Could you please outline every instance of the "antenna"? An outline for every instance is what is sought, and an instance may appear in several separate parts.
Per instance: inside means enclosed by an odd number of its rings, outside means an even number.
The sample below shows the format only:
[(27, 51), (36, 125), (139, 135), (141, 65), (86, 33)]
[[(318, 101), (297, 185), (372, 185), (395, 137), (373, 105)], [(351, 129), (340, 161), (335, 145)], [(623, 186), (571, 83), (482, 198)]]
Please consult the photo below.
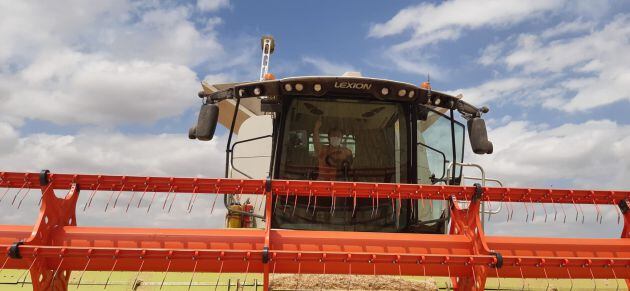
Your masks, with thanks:
[(264, 35), (261, 39), (261, 49), (262, 51), (261, 68), (259, 80), (264, 82), (265, 77), (268, 73), (270, 57), (273, 52), (274, 52), (275, 44), (274, 38), (270, 35)]

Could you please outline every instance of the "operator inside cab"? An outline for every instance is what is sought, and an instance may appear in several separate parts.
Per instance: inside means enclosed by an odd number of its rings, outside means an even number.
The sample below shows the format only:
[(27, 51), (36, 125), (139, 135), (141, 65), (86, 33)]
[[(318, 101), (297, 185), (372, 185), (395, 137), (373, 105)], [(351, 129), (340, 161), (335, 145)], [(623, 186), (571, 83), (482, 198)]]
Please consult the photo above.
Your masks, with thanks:
[(313, 140), (315, 152), (318, 160), (318, 180), (325, 180), (329, 181), (336, 180), (340, 173), (342, 175), (344, 180), (348, 180), (348, 173), (352, 164), (352, 151), (341, 144), (343, 137), (343, 133), (339, 128), (333, 127), (328, 132), (329, 145), (322, 145), (320, 138), (320, 129), (322, 124), (321, 117), (316, 120), (313, 131)]

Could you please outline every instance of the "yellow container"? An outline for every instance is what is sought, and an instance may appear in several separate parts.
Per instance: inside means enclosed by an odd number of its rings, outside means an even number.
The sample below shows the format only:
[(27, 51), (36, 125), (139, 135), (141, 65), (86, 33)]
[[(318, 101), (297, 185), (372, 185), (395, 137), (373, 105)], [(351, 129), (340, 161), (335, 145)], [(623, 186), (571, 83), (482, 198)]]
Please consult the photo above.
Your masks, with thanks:
[[(242, 215), (237, 213), (232, 213), (228, 212), (226, 219), (227, 228), (241, 228), (242, 226)], [(242, 211), (242, 206), (238, 204), (234, 204), (227, 207), (231, 210), (238, 211)]]

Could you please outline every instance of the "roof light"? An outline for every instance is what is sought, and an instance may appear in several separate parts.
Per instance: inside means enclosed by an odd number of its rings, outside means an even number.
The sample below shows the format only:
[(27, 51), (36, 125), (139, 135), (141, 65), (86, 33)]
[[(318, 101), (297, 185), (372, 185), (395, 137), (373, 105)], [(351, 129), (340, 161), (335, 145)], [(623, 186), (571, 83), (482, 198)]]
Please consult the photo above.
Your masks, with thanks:
[(402, 97), (406, 95), (406, 90), (404, 89), (400, 89), (398, 93), (398, 96)]
[(274, 80), (277, 78), (271, 73), (266, 73), (265, 75), (264, 73), (263, 79), (266, 80)]
[(262, 92), (261, 88), (259, 87), (255, 87), (253, 91), (254, 95), (258, 95), (257, 96), (261, 94)]
[(384, 95), (388, 95), (389, 93), (389, 89), (385, 87), (383, 89), (382, 87), (381, 94)]
[(319, 92), (323, 89), (322, 88), (321, 84), (314, 84), (313, 89), (315, 90), (313, 91)]
[(295, 89), (298, 91), (302, 91), (304, 88), (302, 84), (300, 83), (298, 83), (295, 85)]
[(413, 98), (415, 96), (415, 92), (416, 91), (413, 90), (409, 91), (408, 96), (409, 98)]
[(284, 87), (285, 91), (290, 92), (291, 92), (293, 88), (292, 89), (292, 85), (287, 83), (287, 84), (284, 85)]
[(240, 97), (243, 97), (245, 93), (245, 90), (243, 89), (239, 89), (238, 93)]
[(434, 103), (436, 106), (440, 104), (441, 103), (441, 99), (439, 98), (435, 98), (434, 101)]

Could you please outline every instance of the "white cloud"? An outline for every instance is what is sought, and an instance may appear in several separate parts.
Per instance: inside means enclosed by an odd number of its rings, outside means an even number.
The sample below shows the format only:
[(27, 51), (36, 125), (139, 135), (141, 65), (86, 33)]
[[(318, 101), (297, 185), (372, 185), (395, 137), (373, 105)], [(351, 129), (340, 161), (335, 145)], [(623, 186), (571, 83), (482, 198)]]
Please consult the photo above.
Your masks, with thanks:
[(87, 55), (71, 51), (63, 51), (43, 55), (18, 73), (11, 75), (1, 75), (0, 90), (5, 91), (4, 100), (0, 105), (0, 111), (5, 112), (5, 116), (21, 119), (37, 119), (62, 124), (89, 124), (107, 126), (119, 124), (124, 122), (151, 123), (163, 118), (177, 116), (195, 103), (195, 95), (198, 90), (199, 84), (195, 73), (185, 66), (163, 63), (140, 61), (113, 61), (94, 54)]
[(547, 29), (540, 34), (544, 38), (551, 38), (563, 35), (572, 33), (587, 32), (595, 28), (596, 24), (594, 21), (588, 21), (576, 20), (578, 21), (564, 22), (560, 23), (554, 27)]
[(341, 63), (334, 63), (327, 60), (323, 58), (315, 57), (309, 57), (307, 56), (302, 58), (302, 62), (311, 65), (323, 75), (336, 76), (342, 75), (343, 73), (351, 71), (356, 71), (356, 69), (350, 65)]
[[(579, 20), (563, 23), (548, 29), (541, 34), (522, 34), (515, 38), (512, 43), (502, 43), (500, 49), (494, 44), (487, 47), (478, 61), (483, 64), (501, 66), (508, 70), (508, 76), (503, 80), (495, 80), (488, 83), (497, 83), (517, 79), (528, 80), (534, 78), (540, 81), (533, 88), (529, 82), (523, 82), (520, 87), (513, 90), (529, 90), (530, 98), (546, 107), (558, 108), (570, 112), (582, 111), (624, 100), (630, 100), (630, 69), (627, 65), (630, 61), (630, 56), (625, 52), (630, 51), (630, 16), (620, 14), (600, 29), (594, 29), (592, 23)], [(498, 97), (506, 97), (512, 92), (506, 91)], [(488, 89), (481, 85), (471, 91)], [(513, 49), (505, 49), (510, 44)]]
[(625, 146), (630, 140), (630, 126), (619, 124), (609, 120), (594, 120), (581, 123), (573, 124), (569, 123), (555, 127), (540, 125), (525, 121), (511, 121), (504, 125), (490, 130), (489, 135), (494, 145), (494, 153), (490, 155), (468, 155), (472, 161), (483, 165), (489, 176), (498, 177), (509, 185), (548, 187), (552, 184), (562, 183), (566, 186), (585, 188), (629, 188), (630, 184), (627, 177), (630, 173), (630, 150)]
[[(34, 1), (0, 2), (0, 113), (0, 120), (20, 127), (27, 118), (67, 125), (98, 125), (113, 126), (129, 123), (151, 123), (163, 118), (177, 116), (194, 104), (196, 92), (200, 89), (198, 77), (192, 68), (213, 61), (230, 59), (230, 52), (225, 52), (214, 30), (221, 21), (219, 17), (209, 16), (205, 20), (195, 15), (195, 6), (175, 3), (112, 1), (95, 3), (68, 0), (60, 2), (42, 3)], [(235, 63), (229, 62), (225, 65), (210, 68), (209, 74)], [(228, 1), (217, 1), (216, 11)], [(242, 52), (233, 52), (243, 59)]]
[(447, 93), (454, 95), (462, 94), (467, 102), (473, 104), (482, 105), (500, 98), (516, 98), (525, 96), (530, 92), (526, 90), (528, 86), (535, 87), (538, 81), (532, 78), (508, 78), (504, 79), (500, 79), (489, 81), (478, 86), (469, 88), (459, 89), (448, 91)]
[(229, 0), (198, 0), (197, 3), (198, 8), (203, 11), (214, 11), (219, 9), (225, 7), (229, 6)]
[[(493, 0), (477, 1), (455, 0), (436, 4), (427, 3), (409, 7), (403, 9), (385, 23), (374, 24), (370, 30), (369, 35), (373, 37), (382, 37), (400, 34), (408, 30), (413, 30), (413, 36), (407, 43), (412, 44), (408, 48), (419, 47), (442, 40), (457, 38), (461, 29), (476, 29), (488, 26), (510, 25), (538, 15), (542, 12), (550, 11), (563, 5), (564, 1), (557, 0), (553, 1), (536, 0), (532, 1), (520, 1), (516, 0), (502, 1)], [(422, 42), (426, 38), (431, 40), (428, 42)]]
[[(422, 75), (430, 74), (435, 79), (444, 79), (448, 71), (433, 64), (439, 57), (434, 54), (435, 48), (430, 46), (445, 41), (453, 41), (457, 40), (470, 30), (508, 26), (548, 13), (564, 5), (565, 0), (558, 0), (546, 1), (542, 0), (528, 1), (509, 0), (505, 1), (488, 0), (480, 1), (455, 0), (437, 3), (424, 3), (402, 9), (394, 16), (386, 22), (372, 25), (367, 36), (379, 38), (398, 35), (411, 31), (411, 34), (408, 39), (384, 49), (383, 56), (388, 62), (392, 62), (397, 70)], [(491, 60), (486, 59), (480, 62), (487, 63)]]
[[(189, 140), (186, 133), (178, 134), (136, 134), (132, 135), (115, 132), (102, 132), (92, 129), (86, 129), (75, 135), (37, 134), (18, 137), (13, 131), (12, 138), (3, 137), (1, 144), (5, 150), (0, 151), (0, 162), (3, 170), (20, 171), (36, 171), (46, 168), (54, 172), (119, 174), (134, 175), (199, 176), (214, 177), (223, 176), (223, 168), (211, 166), (224, 164), (223, 145), (223, 137), (219, 136), (210, 142), (204, 142)], [(6, 134), (6, 126), (0, 125), (0, 130)]]

